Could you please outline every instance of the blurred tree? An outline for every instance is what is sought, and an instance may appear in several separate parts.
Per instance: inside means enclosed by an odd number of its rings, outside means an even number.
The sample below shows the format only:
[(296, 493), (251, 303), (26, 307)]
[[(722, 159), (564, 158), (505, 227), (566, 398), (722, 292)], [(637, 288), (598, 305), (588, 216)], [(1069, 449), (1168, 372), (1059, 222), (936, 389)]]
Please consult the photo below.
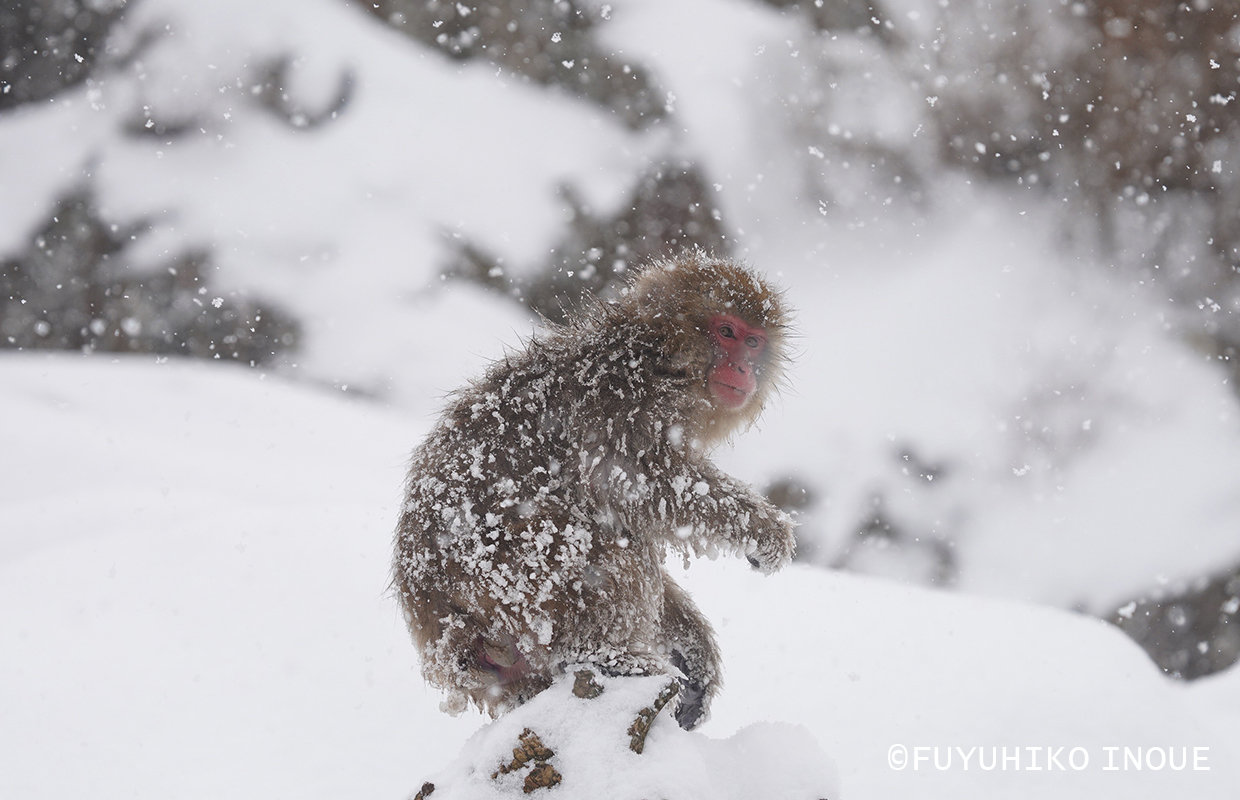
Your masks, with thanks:
[(1135, 639), (1164, 671), (1175, 677), (1193, 679), (1225, 669), (1240, 660), (1240, 567), (1236, 567), (1187, 586), (1130, 602), (1112, 613), (1108, 619)]
[(128, 4), (127, 0), (7, 0), (0, 8), (0, 111), (26, 103), (47, 99), (62, 90), (84, 81), (104, 55), (104, 43), (112, 27), (123, 16)]
[(51, 216), (23, 254), (0, 262), (0, 347), (20, 349), (68, 349), (90, 351), (160, 353), (233, 360), (254, 365), (265, 363), (297, 344), (298, 324), (271, 306), (242, 299), (213, 296), (203, 275), (205, 253), (189, 253), (161, 271), (137, 276), (123, 263), (124, 248), (146, 225), (111, 225), (98, 217), (88, 190), (78, 189), (60, 200)]
[(836, 32), (868, 33), (889, 44), (901, 43), (902, 39), (895, 32), (895, 27), (886, 14), (881, 4), (873, 0), (758, 0), (765, 4), (801, 14), (819, 31)]
[[(948, 159), (994, 177), (1012, 176), (1024, 183), (1044, 186), (1085, 208), (1104, 251), (1158, 284), (1177, 302), (1189, 341), (1227, 367), (1240, 388), (1240, 185), (1240, 1), (1090, 0), (1066, 6), (954, 7), (956, 42), (944, 62), (955, 65), (936, 111)], [(1240, 573), (1233, 569), (1173, 592), (1160, 593), (1128, 603), (1108, 618), (1132, 636), (1168, 674), (1188, 680), (1223, 669), (1240, 660), (1240, 635), (1235, 620), (1240, 593)]]
[(500, 260), (468, 242), (457, 245), (445, 275), (470, 280), (509, 295), (550, 321), (560, 322), (589, 295), (604, 295), (622, 282), (629, 265), (638, 266), (654, 258), (672, 255), (689, 247), (699, 247), (715, 255), (727, 255), (730, 250), (721, 215), (711, 200), (711, 193), (699, 167), (692, 164), (673, 163), (656, 166), (638, 179), (627, 204), (614, 215), (597, 217), (569, 186), (561, 190), (572, 211), (572, 220), (563, 239), (551, 251), (549, 260), (530, 275), (511, 276)]
[(289, 91), (288, 85), (293, 58), (287, 54), (272, 59), (259, 67), (256, 81), (251, 85), (250, 96), (274, 116), (294, 129), (308, 131), (316, 129), (328, 122), (336, 119), (343, 113), (353, 97), (355, 78), (352, 72), (346, 69), (340, 75), (335, 96), (329, 105), (319, 110), (311, 110)]
[[(283, 313), (267, 305), (233, 297), (214, 297), (205, 278), (207, 252), (186, 252), (163, 270), (138, 275), (125, 263), (124, 250), (146, 227), (145, 223), (109, 224), (99, 216), (91, 191), (79, 185), (60, 198), (41, 229), (33, 233), (25, 251), (0, 260), (0, 348), (162, 353), (241, 361), (253, 365), (267, 362), (296, 345), (300, 327)], [(43, 100), (82, 83), (103, 69), (125, 63), (126, 54), (107, 51), (106, 40), (131, 4), (128, 0), (14, 0), (0, 9), (0, 111)], [(349, 99), (351, 76), (343, 76), (339, 97), (323, 115), (308, 114), (291, 102), (282, 88), (287, 60), (270, 63), (255, 99), (295, 127), (310, 128), (342, 109)], [(126, 126), (128, 135), (170, 139), (196, 127), (192, 120), (169, 124), (148, 119)], [(133, 53), (152, 40), (149, 34), (137, 36)]]
[[(1065, 238), (1085, 243), (1172, 301), (1166, 308), (1178, 334), (1228, 370), (1240, 390), (1240, 66), (1240, 0), (1031, 0), (1022, 3), (940, 2), (935, 25), (894, 24), (877, 9), (867, 25), (861, 12), (866, 0), (832, 7), (829, 22), (815, 0), (755, 0), (798, 10), (805, 22), (800, 58), (783, 77), (785, 89), (770, 108), (781, 110), (811, 197), (824, 210), (903, 195), (916, 202), (931, 193), (945, 164), (984, 180), (1030, 187), (1063, 202)], [(1233, 569), (1183, 588), (1137, 600), (1110, 616), (1170, 674), (1192, 679), (1236, 662), (1240, 646), (1235, 620), (1239, 582)], [(836, 564), (852, 568), (860, 544), (900, 559), (904, 523), (882, 497)], [(938, 563), (950, 566), (948, 549)]]
[(536, 83), (558, 87), (615, 111), (629, 128), (646, 128), (666, 115), (666, 95), (644, 69), (605, 50), (593, 39), (592, 28), (610, 13), (607, 6), (601, 12), (591, 12), (574, 0), (354, 0), (370, 12), (412, 38), (458, 60), (484, 58)]
[(954, 5), (945, 14), (948, 31), (938, 65), (944, 72), (934, 111), (946, 159), (993, 177), (1011, 176), (1025, 184), (1042, 185), (1083, 207), (1103, 249), (1165, 284), (1173, 299), (1202, 313), (1189, 318), (1204, 349), (1220, 355), (1240, 343), (1240, 315), (1218, 315), (1220, 308), (1240, 309), (1240, 108), (1240, 0), (1195, 4), (1165, 0), (1093, 0), (1066, 5), (1051, 2), (1008, 6)]

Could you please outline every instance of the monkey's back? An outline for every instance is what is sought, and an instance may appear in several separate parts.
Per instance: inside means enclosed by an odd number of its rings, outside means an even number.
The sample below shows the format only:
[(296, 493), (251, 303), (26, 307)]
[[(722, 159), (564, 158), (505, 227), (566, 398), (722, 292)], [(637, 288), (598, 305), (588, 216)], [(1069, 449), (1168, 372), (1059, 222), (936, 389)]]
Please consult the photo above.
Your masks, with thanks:
[[(445, 636), (444, 619), (483, 620), (490, 635), (508, 635), (530, 650), (548, 645), (556, 636), (556, 624), (609, 591), (613, 572), (639, 584), (612, 592), (616, 597), (661, 592), (662, 542), (628, 529), (607, 504), (601, 484), (615, 478), (617, 469), (626, 475), (650, 470), (639, 467), (666, 445), (666, 420), (679, 414), (666, 399), (677, 395), (678, 376), (659, 373), (659, 344), (641, 327), (612, 326), (602, 330), (586, 327), (531, 342), (524, 351), (493, 365), (484, 378), (457, 392), (434, 431), (414, 452), (397, 538), (394, 581), (416, 641), (424, 648)], [(632, 562), (613, 569), (596, 563), (601, 553)], [(614, 614), (629, 613), (619, 604)]]

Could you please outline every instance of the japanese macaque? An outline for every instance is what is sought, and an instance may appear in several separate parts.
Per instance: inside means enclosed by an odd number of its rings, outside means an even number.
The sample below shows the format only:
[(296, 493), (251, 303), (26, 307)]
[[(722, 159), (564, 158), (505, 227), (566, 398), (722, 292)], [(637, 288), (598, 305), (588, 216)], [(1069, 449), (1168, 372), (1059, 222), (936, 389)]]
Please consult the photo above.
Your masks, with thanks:
[(755, 420), (782, 377), (789, 320), (781, 296), (748, 268), (698, 252), (643, 268), (616, 300), (595, 302), (564, 326), (554, 326), (492, 366), (484, 377), (457, 392), (430, 437), (414, 451), (396, 541), (392, 580), (428, 680), (448, 693), (443, 709), (457, 714), (471, 702), (494, 716), (542, 691), (568, 666), (588, 663), (608, 675), (671, 674), (682, 683), (675, 718), (687, 730), (700, 723), (720, 685), (719, 655), (711, 625), (662, 566), (669, 550), (698, 555), (723, 551), (744, 555), (755, 568), (769, 574), (790, 562), (795, 545), (792, 520), (749, 486), (722, 473), (706, 458), (710, 448)]

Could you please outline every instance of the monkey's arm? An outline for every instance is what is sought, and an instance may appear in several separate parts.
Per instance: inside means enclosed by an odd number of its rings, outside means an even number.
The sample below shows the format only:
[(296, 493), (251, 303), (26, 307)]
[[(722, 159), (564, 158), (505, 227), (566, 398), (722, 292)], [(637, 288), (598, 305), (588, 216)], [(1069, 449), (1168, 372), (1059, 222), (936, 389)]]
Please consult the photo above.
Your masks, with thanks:
[(795, 548), (794, 523), (791, 518), (747, 485), (727, 475), (706, 461), (696, 463), (682, 457), (666, 457), (662, 463), (640, 465), (628, 470), (616, 465), (610, 467), (605, 486), (610, 506), (621, 514), (627, 526), (699, 555), (721, 548), (743, 554), (759, 570), (768, 573), (778, 570), (790, 562)]

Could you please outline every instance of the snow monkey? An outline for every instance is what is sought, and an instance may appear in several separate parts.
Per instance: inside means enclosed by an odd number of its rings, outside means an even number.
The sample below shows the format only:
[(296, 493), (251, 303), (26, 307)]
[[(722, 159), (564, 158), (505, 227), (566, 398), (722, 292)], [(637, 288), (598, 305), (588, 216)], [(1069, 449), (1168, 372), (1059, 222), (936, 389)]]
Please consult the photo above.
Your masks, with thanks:
[(711, 625), (663, 567), (668, 550), (697, 555), (726, 551), (744, 555), (757, 570), (770, 573), (789, 563), (794, 549), (793, 521), (753, 489), (719, 471), (706, 456), (711, 447), (753, 422), (781, 378), (789, 319), (780, 294), (746, 267), (696, 251), (642, 268), (614, 301), (597, 300), (563, 326), (554, 326), (491, 366), (485, 376), (455, 393), (433, 432), (414, 452), (396, 538), (392, 582), (421, 658), (423, 677), (449, 694), (441, 708), (457, 714), (470, 702), (495, 716), (537, 694), (568, 666), (589, 663), (608, 675), (672, 674), (682, 683), (675, 716), (686, 730), (700, 723), (720, 685), (719, 655)]

